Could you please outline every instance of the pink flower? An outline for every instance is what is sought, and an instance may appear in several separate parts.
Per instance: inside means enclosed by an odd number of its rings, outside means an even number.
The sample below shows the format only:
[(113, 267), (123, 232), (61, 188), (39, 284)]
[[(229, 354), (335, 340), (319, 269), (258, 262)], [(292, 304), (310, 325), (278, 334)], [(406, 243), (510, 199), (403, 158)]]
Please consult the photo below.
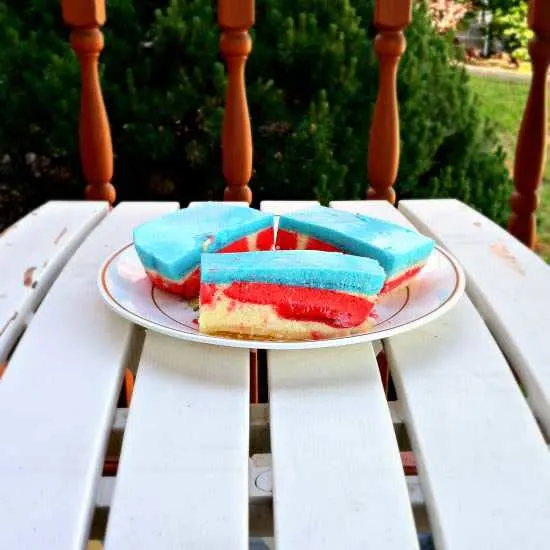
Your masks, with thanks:
[(459, 2), (455, 0), (428, 0), (428, 7), (432, 18), (433, 24), (438, 32), (443, 33), (456, 29), (459, 24), (471, 8), (471, 4), (467, 3)]

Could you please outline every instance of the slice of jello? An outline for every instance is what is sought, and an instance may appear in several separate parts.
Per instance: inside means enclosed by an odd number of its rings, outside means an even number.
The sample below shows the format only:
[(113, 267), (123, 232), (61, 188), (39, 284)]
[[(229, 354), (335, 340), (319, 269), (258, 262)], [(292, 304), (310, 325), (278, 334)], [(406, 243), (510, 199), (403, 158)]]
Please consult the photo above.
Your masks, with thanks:
[(369, 330), (373, 323), (372, 315), (377, 296), (384, 284), (385, 272), (375, 260), (342, 254), (318, 251), (273, 251), (227, 254), (203, 254), (201, 264), (200, 313), (199, 322), (200, 332), (279, 340), (301, 340), (340, 337)]
[(273, 216), (251, 208), (215, 203), (204, 203), (156, 218), (137, 227), (134, 231), (134, 244), (138, 255), (152, 283), (157, 287), (188, 299), (197, 297), (199, 293), (200, 279), (200, 257), (203, 252), (242, 252), (260, 250), (270, 250), (273, 246)]
[(321, 206), (317, 206), (305, 210), (280, 216), (276, 244), (276, 248), (281, 250), (302, 249), (334, 251), (376, 259), (386, 272), (386, 281), (381, 293), (393, 291), (407, 285), (426, 263), (434, 247), (433, 240), (413, 230), (375, 218)]

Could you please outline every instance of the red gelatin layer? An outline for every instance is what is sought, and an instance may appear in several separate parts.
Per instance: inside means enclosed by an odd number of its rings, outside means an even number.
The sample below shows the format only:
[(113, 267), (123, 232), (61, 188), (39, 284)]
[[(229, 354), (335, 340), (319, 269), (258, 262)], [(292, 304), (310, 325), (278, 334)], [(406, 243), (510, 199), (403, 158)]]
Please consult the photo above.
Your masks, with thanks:
[(244, 237), (228, 245), (218, 252), (225, 253), (232, 253), (245, 252), (249, 251), (249, 242), (248, 237)]
[(389, 292), (395, 289), (399, 286), (419, 273), (423, 266), (415, 266), (405, 272), (401, 275), (397, 277), (386, 282), (384, 286), (381, 291), (381, 295), (382, 294)]
[(282, 250), (297, 250), (297, 235), (296, 233), (284, 230), (279, 230), (277, 234), (276, 248)]
[(311, 237), (309, 237), (307, 241), (306, 248), (308, 250), (313, 250), (329, 252), (341, 252), (341, 250), (325, 242), (316, 239)]
[(198, 267), (186, 278), (182, 281), (179, 282), (166, 279), (157, 273), (146, 272), (154, 286), (171, 293), (181, 296), (186, 299), (191, 299), (197, 296), (200, 288), (200, 273)]
[[(280, 317), (291, 320), (306, 322), (319, 322), (335, 328), (352, 328), (360, 325), (366, 321), (375, 305), (367, 298), (331, 290), (290, 286), (267, 283), (245, 282), (233, 282), (223, 292), (226, 297), (237, 302), (272, 306)], [(217, 287), (213, 284), (202, 284), (201, 289), (201, 307), (210, 304)]]
[(302, 243), (304, 243), (306, 250), (313, 250), (331, 252), (341, 252), (340, 249), (320, 240), (290, 231), (282, 229), (278, 231), (277, 237), (276, 248), (280, 250), (294, 250), (298, 249), (298, 239), (300, 238)]
[(256, 241), (256, 249), (262, 251), (272, 250), (274, 243), (274, 230), (272, 226), (258, 233)]

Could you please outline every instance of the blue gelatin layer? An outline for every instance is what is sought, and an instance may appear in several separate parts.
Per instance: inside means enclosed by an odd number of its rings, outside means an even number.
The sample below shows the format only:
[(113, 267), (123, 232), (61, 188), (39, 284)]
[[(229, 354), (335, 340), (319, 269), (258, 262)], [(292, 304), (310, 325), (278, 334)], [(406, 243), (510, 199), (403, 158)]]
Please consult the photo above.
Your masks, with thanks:
[(257, 282), (316, 288), (370, 295), (378, 294), (385, 281), (385, 272), (377, 261), (367, 258), (332, 252), (301, 250), (289, 251), (260, 251), (244, 253), (203, 254), (201, 262), (201, 283), (227, 284), (237, 281), (248, 282)]

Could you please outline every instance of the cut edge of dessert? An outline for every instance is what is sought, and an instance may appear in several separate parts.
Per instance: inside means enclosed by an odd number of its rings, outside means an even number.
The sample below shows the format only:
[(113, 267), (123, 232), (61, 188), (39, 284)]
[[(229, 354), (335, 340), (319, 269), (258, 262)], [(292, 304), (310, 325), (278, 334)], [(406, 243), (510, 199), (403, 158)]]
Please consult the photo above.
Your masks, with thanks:
[(373, 309), (385, 279), (385, 273), (379, 264), (372, 259), (321, 251), (275, 251), (229, 254), (204, 254), (201, 263), (201, 278), (199, 327), (201, 332), (213, 335), (229, 335), (237, 337), (289, 340), (315, 340), (348, 336), (369, 331), (374, 324)]

